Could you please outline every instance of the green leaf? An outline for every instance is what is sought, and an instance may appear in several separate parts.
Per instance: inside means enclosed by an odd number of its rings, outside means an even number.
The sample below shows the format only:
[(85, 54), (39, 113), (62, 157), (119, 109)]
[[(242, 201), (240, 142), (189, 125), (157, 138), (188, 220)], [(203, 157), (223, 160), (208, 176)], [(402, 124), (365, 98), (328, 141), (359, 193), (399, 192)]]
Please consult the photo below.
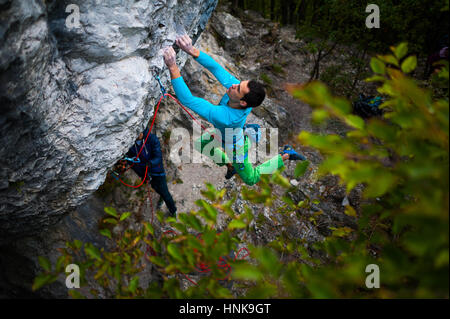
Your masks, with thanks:
[(103, 264), (96, 274), (95, 273), (94, 279), (97, 280), (103, 276), (108, 270), (111, 266), (109, 262), (107, 262)]
[(355, 212), (354, 208), (349, 205), (346, 205), (345, 208), (345, 214), (349, 216), (356, 217), (357, 217), (356, 210)]
[(259, 248), (254, 251), (254, 254), (256, 258), (260, 261), (261, 265), (266, 272), (268, 272), (275, 277), (277, 277), (280, 269), (281, 264), (279, 259), (277, 255), (270, 249), (266, 248)]
[(397, 60), (394, 56), (390, 55), (377, 55), (378, 59), (379, 59), (384, 62), (390, 64), (394, 65), (398, 67), (399, 65)]
[(278, 291), (277, 286), (266, 282), (262, 284), (249, 289), (246, 295), (246, 298), (253, 299), (265, 299), (276, 298)]
[(56, 270), (56, 272), (62, 272), (64, 270), (65, 256), (62, 255), (58, 257), (55, 268)]
[(187, 217), (187, 222), (188, 220), (189, 225), (193, 226), (191, 227), (198, 231), (202, 231), (203, 227), (199, 219), (195, 216), (191, 214), (190, 213)]
[(157, 256), (148, 256), (148, 259), (154, 264), (160, 267), (167, 267), (166, 260), (161, 257)]
[(261, 280), (264, 276), (262, 272), (256, 267), (248, 264), (243, 264), (241, 265), (236, 265), (234, 268), (232, 273), (232, 277), (235, 279), (248, 280), (257, 281)]
[(365, 79), (366, 82), (378, 82), (376, 81), (382, 82), (386, 80), (386, 78), (382, 76), (378, 75), (376, 75)]
[(352, 229), (348, 227), (341, 227), (337, 228), (333, 227), (328, 227), (333, 231), (332, 235), (338, 237), (343, 237), (347, 236), (351, 231), (352, 233)]
[(79, 240), (74, 240), (73, 243), (76, 249), (80, 249), (82, 246), (82, 242)]
[(304, 175), (310, 163), (310, 162), (306, 160), (307, 161), (302, 161), (297, 164), (294, 173), (294, 177), (297, 178), (298, 178)]
[(152, 225), (149, 223), (147, 222), (143, 225), (145, 225), (145, 228), (147, 232), (153, 236), (154, 234), (154, 229)]
[(128, 289), (133, 293), (135, 293), (136, 290), (139, 284), (139, 277), (135, 276), (130, 282)]
[(283, 176), (278, 172), (274, 172), (271, 179), (272, 179), (272, 181), (278, 185), (282, 186), (284, 188), (289, 188), (292, 186), (289, 181), (288, 179)]
[(234, 219), (229, 223), (228, 228), (229, 230), (245, 228), (247, 226), (242, 220)]
[(105, 223), (109, 223), (115, 225), (119, 224), (117, 223), (119, 222), (115, 219), (111, 218), (106, 218), (108, 219), (104, 219), (103, 222)]
[(86, 297), (77, 290), (75, 289), (70, 289), (68, 293), (69, 293), (70, 296), (74, 299), (86, 299)]
[(313, 121), (317, 123), (321, 123), (322, 122), (329, 117), (329, 112), (328, 114), (327, 110), (321, 109), (316, 109), (318, 110), (314, 110), (312, 116)]
[(182, 254), (181, 251), (178, 246), (173, 244), (169, 244), (167, 247), (167, 250), (170, 255), (175, 259), (182, 262), (183, 260)]
[(410, 56), (404, 60), (401, 65), (401, 68), (404, 73), (409, 73), (413, 71), (416, 68), (417, 64), (417, 60), (416, 56)]
[(35, 291), (43, 287), (44, 285), (49, 284), (53, 277), (53, 275), (51, 274), (41, 274), (43, 275), (38, 275), (34, 280), (32, 287), (32, 291)]
[(342, 115), (348, 114), (351, 112), (352, 108), (351, 104), (346, 99), (340, 98), (338, 97), (333, 100), (332, 107), (336, 110), (338, 110), (338, 113)]
[(217, 237), (217, 233), (215, 230), (211, 229), (210, 230), (206, 230), (202, 235), (202, 239), (203, 239), (206, 246), (210, 247), (215, 241)]
[(284, 196), (283, 195), (282, 200), (292, 208), (295, 208), (295, 204), (293, 200), (288, 196)]
[(121, 275), (120, 268), (120, 264), (116, 264), (113, 270), (113, 276), (118, 282), (120, 279)]
[(397, 59), (400, 60), (407, 54), (408, 50), (408, 46), (406, 42), (402, 42), (404, 43), (400, 43), (394, 50), (394, 53)]
[(435, 258), (434, 263), (435, 267), (439, 267), (438, 268), (445, 266), (448, 266), (449, 262), (449, 253), (448, 249), (446, 250), (442, 250)]
[(101, 260), (101, 254), (99, 250), (94, 246), (91, 244), (87, 244), (85, 247), (85, 252), (92, 258), (94, 258), (98, 260)]
[(111, 207), (105, 207), (104, 210), (107, 214), (117, 218), (119, 217), (115, 208)]
[(216, 222), (217, 215), (218, 213), (217, 209), (205, 201), (203, 200), (197, 200), (195, 203), (199, 206), (204, 208), (206, 212), (205, 217), (207, 219), (213, 222)]
[(50, 261), (46, 258), (41, 256), (38, 256), (38, 261), (42, 268), (47, 271), (50, 272), (51, 270), (51, 265)]
[(385, 65), (383, 62), (376, 58), (372, 58), (370, 64), (371, 67), (374, 72), (378, 74), (385, 74)]
[(100, 235), (101, 234), (104, 236), (110, 238), (108, 239), (112, 239), (112, 235), (109, 229), (101, 229), (100, 231)]
[(120, 217), (120, 221), (122, 221), (128, 218), (131, 214), (131, 212), (127, 212), (123, 213)]
[(387, 192), (394, 184), (396, 182), (396, 178), (390, 173), (383, 171), (380, 170), (380, 174), (376, 176), (376, 181), (371, 182), (364, 191), (364, 195), (369, 198), (373, 198), (381, 196)]
[(364, 120), (358, 116), (354, 115), (348, 115), (345, 120), (347, 124), (351, 126), (360, 130), (363, 130), (365, 125)]

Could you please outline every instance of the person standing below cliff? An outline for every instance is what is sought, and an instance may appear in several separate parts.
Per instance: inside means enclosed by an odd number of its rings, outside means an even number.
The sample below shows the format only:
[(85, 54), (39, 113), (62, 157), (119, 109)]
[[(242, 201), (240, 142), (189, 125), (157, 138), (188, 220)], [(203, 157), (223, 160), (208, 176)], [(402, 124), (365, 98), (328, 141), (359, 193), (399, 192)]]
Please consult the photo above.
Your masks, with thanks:
[[(220, 160), (215, 162), (220, 166), (227, 165), (228, 169), (226, 176), (227, 180), (237, 173), (247, 185), (253, 185), (260, 181), (260, 174), (270, 174), (284, 166), (283, 160), (306, 160), (303, 156), (299, 154), (287, 144), (281, 153), (277, 156), (256, 167), (252, 165), (247, 156), (250, 145), (249, 139), (244, 136), (243, 127), (252, 108), (260, 105), (265, 97), (265, 91), (263, 85), (253, 80), (239, 81), (208, 55), (194, 47), (191, 39), (187, 34), (176, 39), (176, 44), (184, 51), (193, 57), (197, 62), (210, 71), (227, 90), (217, 106), (204, 99), (193, 96), (183, 79), (176, 63), (176, 55), (173, 47), (167, 47), (164, 52), (164, 60), (170, 72), (174, 90), (180, 102), (210, 122), (221, 133), (222, 147), (225, 151), (213, 150), (219, 156)], [(204, 147), (214, 139), (214, 133), (206, 132), (195, 143), (195, 148), (203, 154)], [(208, 157), (217, 158), (209, 152)], [(233, 157), (233, 161), (228, 160)], [(232, 130), (225, 130), (227, 128)]]
[[(133, 171), (142, 179), (144, 179), (147, 165), (148, 167), (147, 177), (153, 189), (159, 194), (166, 204), (171, 215), (175, 217), (177, 210), (175, 203), (168, 189), (165, 173), (163, 165), (162, 154), (159, 140), (155, 134), (150, 134), (139, 156), (139, 163), (134, 163), (132, 167)], [(138, 154), (144, 142), (144, 138), (148, 135), (148, 127), (144, 132), (140, 134), (134, 145), (130, 148), (126, 155), (128, 158), (135, 158)]]

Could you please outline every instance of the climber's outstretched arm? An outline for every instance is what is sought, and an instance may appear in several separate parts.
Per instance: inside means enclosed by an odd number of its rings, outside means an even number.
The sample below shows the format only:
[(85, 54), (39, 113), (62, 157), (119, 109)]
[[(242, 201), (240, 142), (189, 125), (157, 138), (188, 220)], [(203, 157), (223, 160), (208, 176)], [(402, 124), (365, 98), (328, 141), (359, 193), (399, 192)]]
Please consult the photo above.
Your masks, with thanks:
[(176, 44), (184, 51), (194, 57), (196, 61), (209, 70), (224, 87), (228, 89), (230, 87), (234, 84), (238, 84), (241, 82), (237, 79), (227, 71), (218, 63), (207, 54), (199, 50), (192, 45), (192, 40), (187, 34), (176, 39)]
[(171, 77), (172, 80), (182, 76), (179, 69), (176, 63), (176, 56), (175, 52), (172, 47), (166, 47), (164, 51), (164, 61), (167, 66), (169, 69)]
[(176, 39), (175, 44), (177, 44), (177, 46), (188, 54), (195, 58), (198, 58), (200, 54), (200, 50), (199, 50), (192, 45), (192, 41), (191, 39), (188, 35), (185, 35), (181, 36)]
[(177, 97), (181, 103), (192, 110), (212, 124), (221, 126), (229, 120), (229, 114), (224, 106), (217, 106), (204, 99), (192, 95), (192, 94), (184, 81), (176, 64), (175, 56), (176, 56), (175, 52), (172, 47), (168, 47), (164, 52), (164, 60), (170, 72), (172, 80), (172, 84)]

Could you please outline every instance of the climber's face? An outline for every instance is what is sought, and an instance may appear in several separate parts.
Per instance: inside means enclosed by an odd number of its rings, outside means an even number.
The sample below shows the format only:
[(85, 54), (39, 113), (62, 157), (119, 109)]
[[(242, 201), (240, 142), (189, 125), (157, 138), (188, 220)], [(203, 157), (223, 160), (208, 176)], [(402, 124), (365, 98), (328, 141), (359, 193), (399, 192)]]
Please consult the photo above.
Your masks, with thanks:
[(248, 92), (249, 93), (250, 90), (248, 86), (249, 81), (242, 81), (238, 84), (235, 84), (230, 87), (227, 91), (228, 97), (229, 95), (230, 100), (237, 101), (239, 100), (242, 106), (246, 106), (247, 103), (244, 101), (240, 101)]
[(142, 140), (144, 136), (143, 137), (143, 133), (140, 133), (140, 134), (137, 140)]

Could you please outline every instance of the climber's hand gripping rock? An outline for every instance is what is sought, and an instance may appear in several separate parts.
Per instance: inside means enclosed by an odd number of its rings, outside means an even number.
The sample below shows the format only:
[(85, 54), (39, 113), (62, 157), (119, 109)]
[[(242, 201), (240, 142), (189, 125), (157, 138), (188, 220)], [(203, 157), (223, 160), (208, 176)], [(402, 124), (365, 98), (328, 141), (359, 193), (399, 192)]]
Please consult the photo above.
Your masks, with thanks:
[(173, 48), (172, 47), (169, 47), (165, 48), (163, 53), (164, 57), (164, 61), (167, 66), (170, 70), (170, 68), (176, 66), (176, 54)]
[(173, 48), (172, 47), (169, 47), (165, 48), (163, 53), (164, 57), (164, 61), (167, 66), (169, 69), (171, 76), (172, 80), (173, 79), (180, 77), (181, 75), (176, 63), (176, 54)]
[(194, 57), (198, 57), (200, 52), (199, 51), (199, 50), (195, 48), (192, 44), (192, 42), (191, 38), (187, 35), (183, 35), (183, 36), (178, 37), (175, 42), (178, 47), (190, 55)]

